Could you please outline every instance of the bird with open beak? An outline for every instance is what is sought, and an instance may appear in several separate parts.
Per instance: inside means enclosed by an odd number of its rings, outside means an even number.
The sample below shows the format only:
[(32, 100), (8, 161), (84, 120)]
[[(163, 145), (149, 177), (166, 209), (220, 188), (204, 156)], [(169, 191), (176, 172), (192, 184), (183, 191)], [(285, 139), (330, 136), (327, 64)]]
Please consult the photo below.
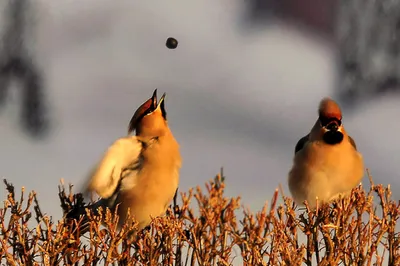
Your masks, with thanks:
[[(127, 222), (127, 211), (138, 223), (138, 231), (150, 224), (152, 218), (163, 215), (166, 211), (177, 190), (179, 181), (179, 173), (181, 165), (181, 158), (178, 144), (169, 127), (167, 121), (165, 106), (165, 93), (157, 104), (157, 88), (152, 97), (142, 104), (137, 110), (130, 121), (128, 129), (128, 136), (116, 140), (108, 149), (92, 172), (89, 178), (86, 192), (94, 192), (101, 197), (99, 201), (86, 207), (97, 213), (100, 205), (104, 211), (107, 206), (113, 212), (118, 204), (117, 212), (119, 217), (119, 229)], [(66, 215), (69, 218), (79, 219), (81, 215), (87, 215), (85, 210), (74, 211)], [(85, 233), (84, 226), (81, 227), (81, 234)], [(135, 130), (135, 136), (129, 135)]]
[(314, 209), (317, 205), (317, 198), (319, 203), (326, 203), (336, 199), (340, 196), (345, 196), (350, 194), (351, 190), (361, 182), (364, 174), (364, 168), (362, 155), (358, 152), (354, 140), (349, 136), (344, 128), (342, 121), (342, 113), (340, 108), (336, 102), (329, 98), (325, 98), (321, 100), (319, 108), (319, 117), (310, 132), (310, 133), (300, 139), (295, 146), (295, 154), (292, 168), (289, 173), (288, 183), (290, 191), (295, 202), (300, 205), (307, 201), (310, 208)]

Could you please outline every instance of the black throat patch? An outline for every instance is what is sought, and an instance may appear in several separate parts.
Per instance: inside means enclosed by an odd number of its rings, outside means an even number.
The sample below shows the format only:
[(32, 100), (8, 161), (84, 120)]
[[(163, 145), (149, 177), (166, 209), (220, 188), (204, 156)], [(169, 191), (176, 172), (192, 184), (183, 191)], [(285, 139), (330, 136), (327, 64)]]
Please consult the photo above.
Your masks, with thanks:
[(332, 145), (338, 144), (342, 142), (344, 137), (342, 133), (338, 131), (328, 131), (323, 135), (323, 139), (325, 143)]

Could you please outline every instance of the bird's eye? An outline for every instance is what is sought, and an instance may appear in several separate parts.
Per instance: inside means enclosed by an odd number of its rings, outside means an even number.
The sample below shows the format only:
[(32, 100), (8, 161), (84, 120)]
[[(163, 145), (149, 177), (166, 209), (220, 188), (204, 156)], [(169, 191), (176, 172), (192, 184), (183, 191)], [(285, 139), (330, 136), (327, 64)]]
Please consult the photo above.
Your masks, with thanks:
[(319, 120), (321, 124), (322, 127), (324, 127), (328, 125), (330, 121), (325, 117), (320, 117)]

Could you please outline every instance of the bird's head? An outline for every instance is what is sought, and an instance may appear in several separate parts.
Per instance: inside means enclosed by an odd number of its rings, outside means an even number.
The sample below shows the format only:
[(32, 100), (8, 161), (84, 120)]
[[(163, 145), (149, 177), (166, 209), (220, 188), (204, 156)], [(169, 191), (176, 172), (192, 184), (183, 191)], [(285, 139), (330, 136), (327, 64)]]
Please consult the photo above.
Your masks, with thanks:
[(338, 104), (333, 100), (329, 98), (325, 98), (321, 100), (319, 107), (319, 116), (318, 120), (320, 128), (322, 135), (322, 139), (328, 144), (336, 144), (341, 143), (344, 137), (344, 131), (342, 123), (342, 113), (340, 108)]
[(128, 129), (128, 135), (135, 131), (137, 136), (157, 136), (164, 135), (168, 128), (166, 115), (165, 104), (165, 93), (163, 94), (158, 103), (157, 102), (157, 89), (155, 89), (151, 98), (144, 102), (136, 111), (130, 121)]

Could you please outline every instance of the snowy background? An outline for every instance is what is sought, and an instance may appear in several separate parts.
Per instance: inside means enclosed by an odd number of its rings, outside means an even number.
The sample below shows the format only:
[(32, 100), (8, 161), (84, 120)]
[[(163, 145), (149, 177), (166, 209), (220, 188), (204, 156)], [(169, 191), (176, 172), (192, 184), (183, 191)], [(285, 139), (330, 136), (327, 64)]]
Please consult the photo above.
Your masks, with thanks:
[[(112, 142), (126, 133), (127, 125), (136, 108), (151, 95), (155, 87), (167, 93), (166, 106), (170, 125), (181, 146), (183, 161), (180, 190), (185, 191), (214, 177), (223, 165), (227, 184), (227, 193), (232, 196), (242, 195), (244, 204), (257, 211), (270, 198), (280, 183), (288, 195), (287, 174), (290, 168), (295, 144), (300, 137), (307, 134), (317, 117), (317, 108), (321, 97), (334, 95), (337, 78), (337, 53), (330, 41), (283, 23), (268, 22), (252, 26), (244, 22), (245, 1), (234, 0), (116, 1), (102, 0), (64, 1), (36, 0), (29, 13), (34, 34), (27, 35), (25, 41), (44, 73), (46, 96), (51, 113), (51, 130), (45, 140), (37, 140), (26, 135), (18, 125), (19, 108), (18, 83), (14, 83), (7, 105), (2, 107), (0, 117), (0, 175), (13, 183), (18, 190), (21, 186), (37, 191), (42, 210), (57, 219), (62, 215), (56, 188), (62, 177), (67, 183), (73, 183), (77, 192), (93, 165)], [(400, 146), (397, 136), (400, 129), (400, 98), (392, 95), (384, 96), (352, 107), (344, 108), (344, 123), (348, 131), (354, 138), (376, 183), (391, 184), (395, 198), (400, 199), (400, 186), (398, 165)], [(176, 51), (165, 48), (165, 40), (172, 35), (180, 42)], [(5, 198), (4, 184), (0, 188), (0, 198)], [(4, 22), (0, 18), (0, 32)]]

